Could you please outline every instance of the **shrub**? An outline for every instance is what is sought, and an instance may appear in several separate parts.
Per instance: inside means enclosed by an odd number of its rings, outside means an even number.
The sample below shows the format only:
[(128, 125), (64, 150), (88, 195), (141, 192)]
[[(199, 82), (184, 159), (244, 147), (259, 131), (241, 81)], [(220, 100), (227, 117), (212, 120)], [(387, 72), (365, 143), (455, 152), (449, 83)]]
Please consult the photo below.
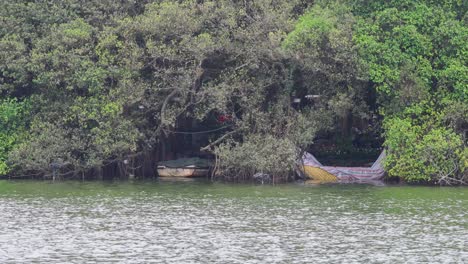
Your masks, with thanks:
[(265, 173), (272, 177), (273, 182), (285, 182), (293, 176), (293, 168), (298, 154), (295, 146), (291, 140), (284, 138), (277, 138), (271, 135), (254, 134), (249, 136), (241, 143), (232, 141), (222, 144), (216, 148), (215, 152), (218, 158), (217, 165), (218, 172), (220, 177), (227, 180), (245, 181), (250, 180), (255, 173)]
[(24, 133), (25, 115), (27, 103), (23, 102), (19, 102), (15, 99), (5, 99), (0, 101), (0, 176), (5, 175), (10, 171), (10, 167), (8, 166), (7, 161), (9, 154), (15, 147)]
[(456, 133), (450, 128), (439, 126), (435, 123), (428, 121), (418, 124), (416, 119), (394, 117), (385, 122), (386, 136), (385, 144), (388, 149), (388, 153), (386, 161), (386, 166), (388, 170), (389, 176), (398, 176), (409, 182), (427, 181), (445, 185), (460, 184), (466, 184), (468, 180), (467, 173), (468, 152), (460, 135)]

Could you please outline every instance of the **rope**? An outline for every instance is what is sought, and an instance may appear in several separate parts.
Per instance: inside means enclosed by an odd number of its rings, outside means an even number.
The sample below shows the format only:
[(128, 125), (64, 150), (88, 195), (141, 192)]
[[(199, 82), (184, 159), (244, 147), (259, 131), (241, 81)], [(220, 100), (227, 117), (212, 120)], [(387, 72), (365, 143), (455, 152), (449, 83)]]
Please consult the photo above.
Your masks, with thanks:
[(230, 127), (228, 126), (223, 126), (223, 127), (215, 129), (203, 131), (194, 132), (182, 131), (172, 131), (164, 129), (162, 129), (166, 132), (176, 134), (200, 134), (209, 133), (221, 130)]

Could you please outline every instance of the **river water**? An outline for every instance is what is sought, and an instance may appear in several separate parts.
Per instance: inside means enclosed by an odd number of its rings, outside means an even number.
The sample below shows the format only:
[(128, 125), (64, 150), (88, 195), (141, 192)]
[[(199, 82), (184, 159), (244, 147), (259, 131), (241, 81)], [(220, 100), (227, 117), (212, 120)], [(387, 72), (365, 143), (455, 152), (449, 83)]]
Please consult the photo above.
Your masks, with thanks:
[(468, 188), (349, 185), (304, 185), (296, 184), (273, 186), (234, 185), (193, 181), (183, 182), (152, 181), (138, 182), (68, 182), (0, 181), (0, 263), (364, 263), (468, 263)]

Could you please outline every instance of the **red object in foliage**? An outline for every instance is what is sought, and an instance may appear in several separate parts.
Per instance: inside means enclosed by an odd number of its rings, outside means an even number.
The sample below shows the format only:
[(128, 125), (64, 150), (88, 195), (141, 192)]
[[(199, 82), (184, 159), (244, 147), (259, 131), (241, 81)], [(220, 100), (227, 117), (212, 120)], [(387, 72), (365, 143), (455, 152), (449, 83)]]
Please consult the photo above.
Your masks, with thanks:
[(218, 117), (218, 121), (221, 123), (225, 123), (223, 122), (229, 121), (233, 118), (232, 117), (231, 115), (221, 115)]

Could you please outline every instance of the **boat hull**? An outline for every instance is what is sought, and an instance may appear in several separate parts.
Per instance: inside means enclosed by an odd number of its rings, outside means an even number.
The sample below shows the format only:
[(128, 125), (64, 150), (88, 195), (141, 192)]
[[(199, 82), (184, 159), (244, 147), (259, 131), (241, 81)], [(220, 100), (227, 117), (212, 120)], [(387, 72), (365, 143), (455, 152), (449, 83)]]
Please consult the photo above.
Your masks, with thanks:
[(322, 182), (336, 182), (340, 179), (334, 175), (320, 168), (311, 166), (304, 166), (303, 169), (304, 174), (306, 175), (308, 179), (315, 181)]
[(326, 182), (358, 182), (377, 181), (381, 181), (384, 177), (384, 171), (380, 169), (373, 169), (365, 167), (340, 167), (322, 166), (320, 167), (304, 165), (303, 170), (304, 175), (309, 179), (317, 181)]
[(209, 171), (209, 169), (201, 168), (178, 168), (158, 167), (157, 171), (159, 176), (162, 177), (183, 177), (187, 178), (194, 177), (200, 177), (207, 176)]

